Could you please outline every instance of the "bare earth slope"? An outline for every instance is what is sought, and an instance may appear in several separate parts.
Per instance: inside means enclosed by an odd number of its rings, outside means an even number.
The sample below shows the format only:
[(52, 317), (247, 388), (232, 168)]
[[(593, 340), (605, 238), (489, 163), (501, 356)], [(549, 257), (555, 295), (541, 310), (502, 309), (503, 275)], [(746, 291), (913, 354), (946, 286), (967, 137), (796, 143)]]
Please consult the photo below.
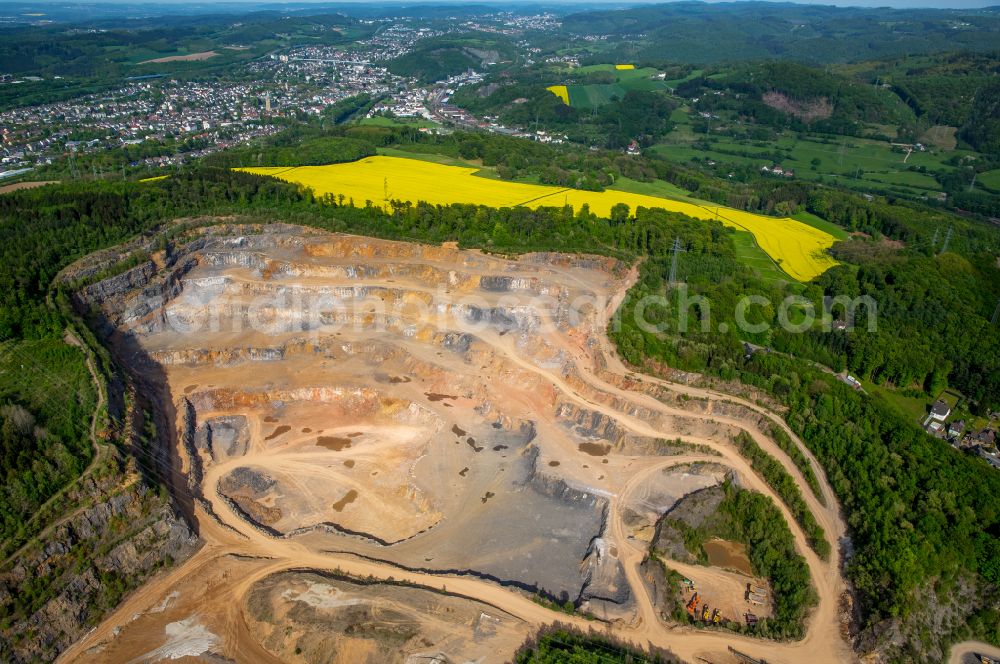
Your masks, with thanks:
[[(209, 230), (154, 261), (89, 288), (81, 296), (104, 312), (110, 346), (140, 384), (163, 395), (165, 414), (172, 420), (171, 479), (176, 495), (186, 498), (204, 546), (191, 560), (150, 582), (62, 657), (64, 661), (125, 662), (191, 657), (206, 661), (271, 662), (318, 661), (506, 661), (523, 638), (540, 625), (560, 621), (604, 629), (637, 645), (657, 644), (691, 660), (727, 661), (729, 645), (770, 662), (846, 662), (855, 658), (844, 639), (839, 606), (845, 591), (836, 551), (846, 529), (822, 471), (811, 458), (826, 502), (820, 505), (789, 458), (764, 433), (777, 416), (748, 401), (636, 376), (616, 359), (605, 334), (606, 325), (636, 273), (608, 258), (537, 254), (509, 260), (472, 251), (329, 234), (279, 225)], [(778, 502), (812, 575), (820, 599), (801, 642), (775, 643), (727, 633), (683, 628), (664, 623), (639, 570), (656, 519), (686, 493), (716, 484), (726, 475)], [(794, 477), (836, 552), (827, 562), (815, 556), (789, 512), (728, 441), (745, 430)], [(605, 622), (594, 623), (552, 611), (530, 599), (531, 592), (578, 605)], [(667, 562), (689, 577), (733, 585), (726, 572)], [(669, 445), (667, 439), (705, 445), (708, 449)], [(372, 578), (367, 587), (335, 573)]]

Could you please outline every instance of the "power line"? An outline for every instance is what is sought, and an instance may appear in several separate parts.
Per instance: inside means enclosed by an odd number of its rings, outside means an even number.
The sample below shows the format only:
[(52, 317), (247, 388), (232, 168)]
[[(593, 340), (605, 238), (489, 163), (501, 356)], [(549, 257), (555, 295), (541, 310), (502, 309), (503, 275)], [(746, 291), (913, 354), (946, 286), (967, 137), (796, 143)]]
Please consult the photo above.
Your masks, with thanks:
[(952, 234), (953, 228), (950, 224), (940, 253), (945, 253), (948, 249), (948, 248)]

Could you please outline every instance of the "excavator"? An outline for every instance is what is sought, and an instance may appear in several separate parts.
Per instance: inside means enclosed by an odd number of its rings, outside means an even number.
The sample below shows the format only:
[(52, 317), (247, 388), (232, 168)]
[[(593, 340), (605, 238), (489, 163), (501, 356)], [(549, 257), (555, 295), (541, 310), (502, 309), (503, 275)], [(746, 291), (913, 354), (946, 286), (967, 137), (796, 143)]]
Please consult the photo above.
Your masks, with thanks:
[(699, 596), (697, 592), (695, 592), (686, 606), (687, 612), (693, 616), (699, 599)]

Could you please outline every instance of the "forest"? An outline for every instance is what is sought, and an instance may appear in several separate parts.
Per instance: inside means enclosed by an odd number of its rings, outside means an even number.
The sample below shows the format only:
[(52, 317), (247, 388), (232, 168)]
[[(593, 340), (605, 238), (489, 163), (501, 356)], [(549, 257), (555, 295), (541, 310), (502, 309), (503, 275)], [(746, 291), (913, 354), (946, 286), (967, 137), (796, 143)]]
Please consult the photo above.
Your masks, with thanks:
[[(697, 326), (686, 334), (668, 329), (673, 316), (663, 311), (664, 332), (648, 332), (634, 325), (629, 306), (647, 293), (663, 293), (669, 261), (652, 258), (643, 264), (640, 283), (626, 302), (619, 327), (609, 330), (623, 356), (637, 366), (653, 370), (659, 363), (685, 370), (698, 371), (762, 388), (789, 407), (787, 421), (818, 457), (846, 513), (854, 550), (846, 571), (857, 591), (867, 626), (891, 618), (920, 622), (921, 604), (914, 599), (921, 593), (934, 592), (946, 597), (955, 584), (970, 584), (980, 594), (975, 606), (955, 607), (980, 638), (997, 639), (1000, 617), (990, 606), (994, 606), (998, 568), (994, 557), (1000, 533), (1000, 517), (991, 498), (1000, 488), (1000, 476), (986, 465), (930, 437), (882, 398), (857, 392), (808, 361), (780, 353), (756, 352), (748, 357), (738, 337), (704, 332)], [(740, 293), (769, 293), (738, 268), (728, 267), (729, 278), (719, 276), (720, 252), (688, 243), (685, 258), (690, 290), (711, 299), (714, 317), (725, 312)], [(914, 633), (906, 655), (918, 656), (937, 637), (925, 631)], [(969, 630), (948, 637), (969, 636)], [(887, 338), (901, 325), (885, 331)]]
[(418, 42), (411, 51), (391, 60), (388, 65), (389, 70), (396, 75), (414, 78), (423, 83), (431, 83), (442, 80), (470, 69), (481, 71), (486, 63), (512, 60), (517, 52), (510, 40), (491, 33), (468, 32), (458, 35), (450, 35), (424, 39)]
[[(869, 123), (898, 126), (913, 122), (913, 111), (894, 94), (884, 92), (865, 82), (818, 68), (785, 61), (768, 61), (759, 64), (727, 67), (711, 77), (701, 76), (681, 83), (675, 90), (676, 94), (688, 98), (699, 98), (697, 109), (714, 112), (725, 110), (734, 111), (758, 124), (797, 131), (812, 131), (830, 134), (865, 135)], [(730, 93), (724, 95), (712, 94), (719, 91)]]
[[(735, 6), (731, 3), (676, 3), (637, 7), (624, 10), (592, 10), (569, 15), (563, 20), (563, 31), (569, 36), (593, 34), (612, 35), (611, 46), (595, 55), (594, 62), (620, 61), (709, 63), (743, 61), (777, 58), (816, 64), (848, 62), (958, 50), (995, 51), (1000, 21), (993, 11), (974, 9), (895, 9), (742, 2)], [(964, 29), (956, 31), (954, 21), (962, 21)]]
[(606, 664), (610, 662), (619, 662), (633, 664), (674, 664), (681, 661), (669, 652), (660, 651), (651, 653), (638, 651), (633, 646), (621, 643), (604, 635), (600, 635), (594, 632), (585, 633), (573, 628), (556, 624), (531, 637), (520, 647), (513, 660), (517, 664)]
[(459, 88), (452, 99), (454, 103), (477, 115), (496, 115), (506, 124), (534, 130), (541, 128), (553, 133), (567, 135), (571, 141), (606, 148), (619, 149), (628, 146), (633, 139), (646, 147), (674, 128), (669, 116), (677, 105), (664, 94), (640, 90), (628, 90), (621, 98), (613, 97), (610, 102), (595, 109), (581, 110), (566, 104), (546, 89), (553, 81), (553, 74), (544, 68), (505, 72), (502, 84), (492, 82)]

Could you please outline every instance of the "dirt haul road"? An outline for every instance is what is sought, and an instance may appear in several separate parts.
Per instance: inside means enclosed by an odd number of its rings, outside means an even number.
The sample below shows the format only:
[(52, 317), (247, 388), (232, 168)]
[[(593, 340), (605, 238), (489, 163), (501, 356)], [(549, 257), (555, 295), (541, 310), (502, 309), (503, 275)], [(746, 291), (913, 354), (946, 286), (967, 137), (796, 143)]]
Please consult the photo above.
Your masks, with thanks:
[[(176, 470), (171, 483), (189, 494), (204, 547), (194, 557), (148, 582), (62, 657), (61, 661), (122, 662), (219, 655), (243, 662), (309, 661), (319, 653), (341, 652), (339, 661), (384, 661), (437, 654), (460, 660), (503, 661), (538, 626), (559, 622), (604, 631), (630, 643), (666, 647), (687, 660), (729, 661), (729, 646), (770, 662), (844, 662), (856, 659), (842, 635), (839, 543), (846, 529), (822, 469), (777, 414), (744, 399), (634, 374), (619, 361), (605, 333), (608, 316), (616, 310), (638, 273), (604, 258), (538, 254), (507, 260), (470, 251), (325, 234), (294, 227), (220, 227), (197, 234), (169, 257), (159, 257), (157, 275), (124, 279), (125, 289), (105, 284), (84, 293), (118, 328), (107, 342), (145, 384), (165, 385), (176, 422), (170, 444)], [(715, 481), (697, 469), (717, 467), (776, 502), (810, 571), (819, 598), (802, 641), (783, 643), (665, 623), (639, 570), (649, 544), (635, 533), (654, 524), (625, 519), (629, 504), (657, 499), (656, 518), (690, 487)], [(816, 556), (788, 509), (730, 442), (743, 430), (792, 475), (834, 551), (827, 561)], [(766, 430), (773, 424), (784, 429), (814, 467), (822, 502)], [(550, 610), (529, 597), (535, 591), (574, 602), (605, 620), (597, 623)], [(367, 594), (332, 572), (376, 584)]]

